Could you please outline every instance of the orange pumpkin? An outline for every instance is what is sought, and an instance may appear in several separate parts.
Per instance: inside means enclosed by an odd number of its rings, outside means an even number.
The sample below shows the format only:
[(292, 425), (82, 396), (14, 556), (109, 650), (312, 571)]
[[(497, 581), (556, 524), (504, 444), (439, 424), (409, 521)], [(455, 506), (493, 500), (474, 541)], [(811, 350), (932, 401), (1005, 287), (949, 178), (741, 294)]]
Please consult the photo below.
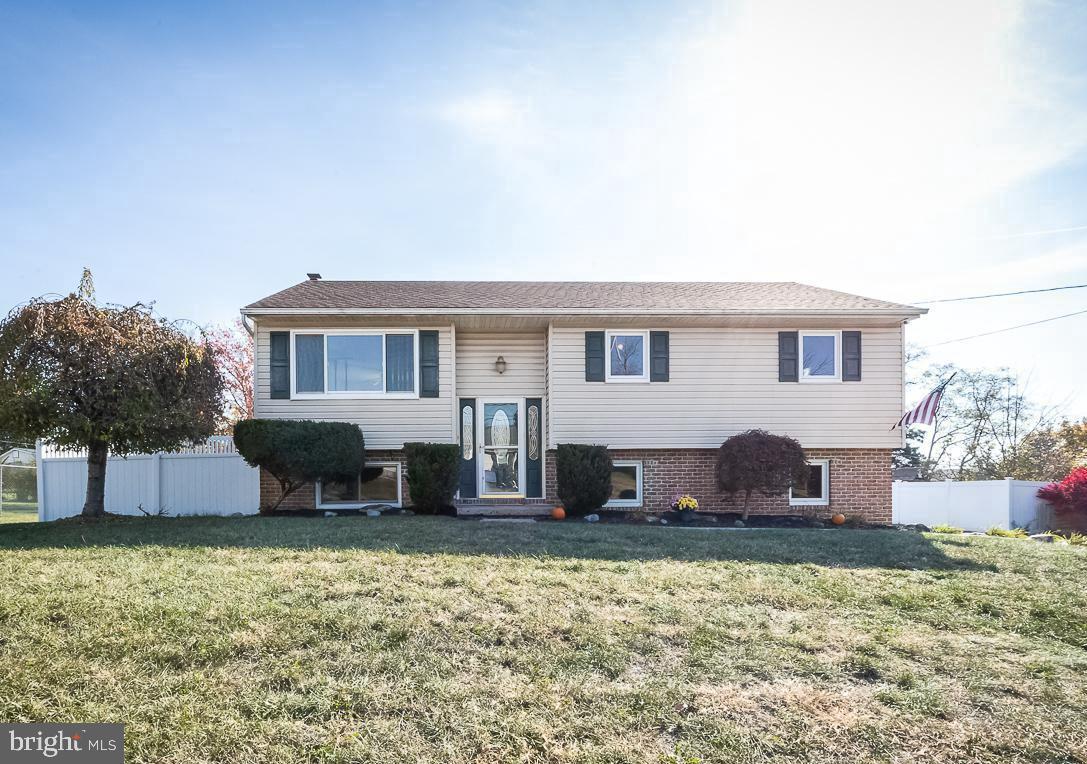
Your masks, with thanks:
[(561, 506), (557, 506), (552, 509), (551, 514), (552, 519), (557, 520), (564, 520), (566, 516), (565, 509)]
[(840, 525), (845, 524), (846, 518), (842, 513), (837, 513), (830, 518), (832, 523), (835, 525)]

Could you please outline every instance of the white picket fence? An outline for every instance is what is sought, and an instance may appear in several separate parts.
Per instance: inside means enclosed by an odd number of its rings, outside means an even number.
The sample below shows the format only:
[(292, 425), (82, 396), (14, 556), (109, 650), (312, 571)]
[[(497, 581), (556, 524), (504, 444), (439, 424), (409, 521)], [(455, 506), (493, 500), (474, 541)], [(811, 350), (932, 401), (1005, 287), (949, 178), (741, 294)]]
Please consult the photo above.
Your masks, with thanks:
[[(106, 474), (105, 507), (107, 512), (129, 515), (153, 514), (162, 511), (170, 515), (228, 515), (236, 513), (255, 514), (259, 505), (259, 471), (247, 465), (237, 452), (230, 436), (214, 436), (203, 443), (176, 451), (108, 458)], [(61, 449), (38, 442), (37, 447), (39, 520), (45, 521), (78, 515), (82, 510), (86, 492), (87, 468), (85, 452)]]
[(1005, 529), (1022, 528), (1035, 532), (1051, 529), (1052, 525), (1052, 509), (1047, 503), (1036, 497), (1036, 492), (1045, 482), (1007, 479), (987, 481), (894, 482), (892, 490), (892, 521), (900, 524), (949, 525), (971, 531), (985, 531), (995, 526)]

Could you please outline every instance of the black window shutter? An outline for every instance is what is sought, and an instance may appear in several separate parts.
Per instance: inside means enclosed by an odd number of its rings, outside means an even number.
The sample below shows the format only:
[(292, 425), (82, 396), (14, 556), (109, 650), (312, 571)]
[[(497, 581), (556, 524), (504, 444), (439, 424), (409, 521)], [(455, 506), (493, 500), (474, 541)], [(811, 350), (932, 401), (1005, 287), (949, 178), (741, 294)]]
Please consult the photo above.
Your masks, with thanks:
[(423, 330), (419, 332), (420, 354), (420, 397), (435, 398), (439, 396), (438, 353), (438, 330)]
[(842, 337), (843, 352), (842, 357), (842, 381), (861, 381), (861, 331), (842, 331)]
[(585, 381), (590, 382), (603, 382), (605, 378), (605, 331), (586, 331), (585, 336)]
[(290, 332), (282, 331), (274, 331), (269, 333), (270, 343), (270, 398), (275, 399), (290, 399)]
[(526, 498), (543, 498), (543, 467), (542, 410), (542, 398), (527, 398), (526, 403), (526, 436), (527, 440), (526, 465)]
[(477, 465), (476, 456), (477, 447), (475, 429), (475, 399), (463, 397), (460, 401), (460, 419), (459, 423), (461, 454), (460, 469), (458, 486), (461, 498), (477, 498)]
[(779, 382), (798, 382), (799, 368), (799, 333), (795, 331), (784, 331), (778, 333), (779, 369)]
[(669, 382), (669, 331), (651, 331), (650, 336), (650, 382)]

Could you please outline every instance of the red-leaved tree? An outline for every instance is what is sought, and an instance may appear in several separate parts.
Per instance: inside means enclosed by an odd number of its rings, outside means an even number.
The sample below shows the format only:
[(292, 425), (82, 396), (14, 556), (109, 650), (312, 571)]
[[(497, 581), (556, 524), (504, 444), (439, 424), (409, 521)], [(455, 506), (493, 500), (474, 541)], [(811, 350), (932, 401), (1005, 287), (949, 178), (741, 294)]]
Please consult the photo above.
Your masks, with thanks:
[(228, 428), (232, 428), (238, 421), (253, 418), (253, 383), (254, 355), (253, 338), (239, 319), (233, 325), (216, 327), (207, 331), (207, 338), (214, 355), (215, 363), (224, 382), (226, 406), (225, 418)]
[(1056, 511), (1060, 512), (1079, 513), (1087, 515), (1087, 467), (1080, 467), (1071, 471), (1065, 478), (1058, 482), (1052, 483), (1038, 490), (1037, 496), (1051, 503)]

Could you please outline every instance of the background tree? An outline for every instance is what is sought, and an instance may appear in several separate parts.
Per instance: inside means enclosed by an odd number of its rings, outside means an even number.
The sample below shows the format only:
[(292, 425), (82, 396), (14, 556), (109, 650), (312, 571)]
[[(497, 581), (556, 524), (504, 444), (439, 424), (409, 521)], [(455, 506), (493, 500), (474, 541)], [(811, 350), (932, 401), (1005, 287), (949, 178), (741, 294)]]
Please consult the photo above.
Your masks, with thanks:
[[(930, 365), (917, 374), (911, 374), (907, 405), (955, 374), (946, 389), (932, 428), (912, 427), (907, 433), (907, 447), (894, 452), (895, 466), (918, 466), (922, 479), (982, 480), (1008, 477), (1033, 480), (1051, 480), (1066, 474), (1077, 459), (1077, 447), (1087, 438), (1081, 425), (1066, 423), (1056, 427), (1056, 408), (1039, 405), (1029, 397), (1028, 384), (1008, 369), (991, 370), (965, 369), (952, 364)], [(1084, 450), (1080, 447), (1078, 453), (1081, 458)]]
[(90, 271), (85, 270), (78, 292), (56, 300), (37, 298), (11, 312), (0, 324), (0, 430), (29, 441), (39, 437), (57, 445), (88, 449), (88, 480), (83, 516), (96, 517), (104, 514), (104, 496), (107, 455), (169, 450), (213, 434), (222, 402), (222, 383), (207, 342), (202, 338), (194, 339), (164, 319), (154, 317), (147, 306), (103, 307), (96, 305)]
[(216, 365), (223, 380), (226, 400), (224, 430), (229, 432), (237, 421), (253, 418), (254, 371), (254, 354), (253, 337), (246, 329), (241, 320), (237, 320), (232, 325), (215, 327), (207, 331), (208, 341), (213, 351)]
[(749, 515), (749, 501), (752, 494), (756, 491), (766, 496), (778, 496), (786, 494), (793, 485), (806, 483), (809, 473), (806, 457), (800, 444), (794, 439), (784, 436), (775, 435), (762, 430), (750, 430), (728, 438), (719, 448), (716, 473), (719, 488), (731, 497), (741, 493), (745, 496), (741, 518), (746, 521)]
[(319, 481), (330, 482), (346, 482), (358, 479), (364, 473), (365, 461), (364, 437), (358, 426), (349, 423), (294, 420), (249, 419), (236, 423), (234, 430), (234, 440), (238, 451), (251, 466), (264, 469), (276, 479), (280, 486), (280, 495), (274, 503), (260, 508), (262, 513), (275, 512), (288, 496), (306, 484)]

